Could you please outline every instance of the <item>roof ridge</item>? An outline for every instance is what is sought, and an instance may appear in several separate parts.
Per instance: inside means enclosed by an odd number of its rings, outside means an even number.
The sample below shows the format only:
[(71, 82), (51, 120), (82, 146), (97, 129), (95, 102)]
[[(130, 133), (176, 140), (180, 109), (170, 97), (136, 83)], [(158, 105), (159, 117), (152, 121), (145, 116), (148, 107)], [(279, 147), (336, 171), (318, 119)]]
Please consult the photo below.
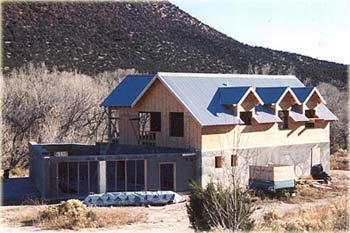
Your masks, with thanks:
[(160, 76), (165, 75), (169, 76), (186, 77), (190, 76), (193, 77), (212, 77), (230, 77), (235, 78), (232, 76), (238, 76), (250, 78), (262, 77), (263, 78), (273, 78), (277, 77), (290, 78), (298, 78), (294, 75), (279, 75), (271, 74), (273, 75), (257, 74), (249, 74), (225, 73), (195, 73), (177, 72), (159, 72), (156, 74)]

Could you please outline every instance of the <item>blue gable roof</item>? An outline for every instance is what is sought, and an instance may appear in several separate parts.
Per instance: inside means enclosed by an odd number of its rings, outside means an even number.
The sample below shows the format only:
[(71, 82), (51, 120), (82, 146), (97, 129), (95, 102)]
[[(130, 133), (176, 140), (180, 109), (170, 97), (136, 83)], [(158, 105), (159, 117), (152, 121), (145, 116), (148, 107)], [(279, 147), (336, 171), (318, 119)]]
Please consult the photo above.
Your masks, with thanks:
[(310, 86), (306, 87), (298, 87), (292, 88), (292, 90), (297, 97), (301, 103), (304, 103), (306, 99), (310, 94), (313, 91), (314, 87)]
[(143, 91), (145, 88), (151, 81), (155, 75), (145, 75), (137, 74), (135, 75), (127, 75), (115, 89), (104, 99), (100, 105), (100, 106), (107, 107), (111, 106), (114, 107), (131, 107), (134, 102), (137, 98)]
[(277, 102), (280, 98), (287, 88), (288, 87), (259, 87), (255, 89), (257, 90), (256, 91), (259, 96), (265, 104), (270, 104), (277, 103)]
[(220, 104), (238, 104), (239, 102), (248, 90), (251, 87), (247, 86), (243, 86), (241, 87), (222, 87), (218, 88), (219, 93), (220, 97)]

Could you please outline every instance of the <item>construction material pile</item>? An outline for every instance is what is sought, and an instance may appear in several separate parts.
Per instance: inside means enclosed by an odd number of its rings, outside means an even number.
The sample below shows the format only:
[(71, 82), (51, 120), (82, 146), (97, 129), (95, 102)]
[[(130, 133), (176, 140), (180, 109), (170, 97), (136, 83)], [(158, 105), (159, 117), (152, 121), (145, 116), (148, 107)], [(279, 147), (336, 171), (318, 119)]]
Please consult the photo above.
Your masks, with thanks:
[(54, 206), (49, 206), (44, 210), (39, 213), (36, 222), (41, 225), (49, 228), (66, 229), (71, 229), (76, 230), (82, 228), (86, 228), (99, 227), (98, 219), (95, 213), (88, 209), (81, 201), (72, 199), (67, 201), (62, 202), (58, 205)]
[(184, 201), (183, 197), (176, 193), (172, 191), (158, 191), (156, 192), (145, 191), (141, 192), (110, 192), (102, 194), (96, 194), (87, 196), (84, 200), (83, 203), (88, 206), (137, 206), (146, 205), (162, 205), (182, 202)]
[(325, 181), (326, 183), (330, 183), (332, 179), (323, 169), (323, 166), (321, 164), (317, 164), (317, 165), (312, 166), (311, 170), (311, 174), (314, 180), (315, 179), (321, 179)]

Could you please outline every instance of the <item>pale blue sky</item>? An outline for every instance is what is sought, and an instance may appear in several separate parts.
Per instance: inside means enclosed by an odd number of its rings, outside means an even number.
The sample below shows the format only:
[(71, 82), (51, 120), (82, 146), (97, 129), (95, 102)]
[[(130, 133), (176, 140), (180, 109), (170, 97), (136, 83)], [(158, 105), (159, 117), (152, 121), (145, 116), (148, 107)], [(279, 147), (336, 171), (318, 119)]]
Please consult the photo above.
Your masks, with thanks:
[(241, 42), (251, 45), (266, 47), (274, 49), (298, 53), (316, 58), (348, 64), (350, 64), (350, 1), (346, 0), (254, 0), (170, 0), (170, 1), (206, 24)]

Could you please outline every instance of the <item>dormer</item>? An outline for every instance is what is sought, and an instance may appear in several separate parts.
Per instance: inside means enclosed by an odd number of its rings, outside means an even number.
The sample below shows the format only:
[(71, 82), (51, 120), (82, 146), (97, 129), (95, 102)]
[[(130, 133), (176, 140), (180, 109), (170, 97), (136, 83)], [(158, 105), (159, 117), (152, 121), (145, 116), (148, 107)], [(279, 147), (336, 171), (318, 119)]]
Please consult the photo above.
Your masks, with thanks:
[(301, 104), (303, 104), (304, 108), (304, 110), (307, 109), (314, 109), (316, 108), (318, 104), (326, 104), (326, 102), (321, 95), (317, 89), (317, 88), (309, 86), (310, 87), (304, 87), (292, 88), (292, 90), (298, 99)]
[(270, 108), (273, 112), (281, 121), (280, 121), (278, 125), (280, 129), (289, 129), (289, 121), (290, 111), (293, 105), (301, 105), (298, 99), (289, 87), (261, 87), (256, 89), (256, 91), (261, 98), (264, 102), (264, 106)]
[(235, 116), (239, 117), (244, 123), (243, 124), (247, 125), (251, 125), (251, 119), (256, 115), (254, 110), (255, 106), (264, 104), (263, 102), (252, 87), (246, 86), (241, 86), (237, 87), (219, 87), (220, 99), (220, 104), (227, 106), (233, 110)]
[(265, 106), (270, 106), (275, 110), (276, 114), (278, 110), (290, 110), (292, 105), (298, 104), (302, 104), (300, 102), (291, 89), (292, 88), (286, 87), (258, 87), (260, 88), (256, 88), (256, 92), (263, 101)]

